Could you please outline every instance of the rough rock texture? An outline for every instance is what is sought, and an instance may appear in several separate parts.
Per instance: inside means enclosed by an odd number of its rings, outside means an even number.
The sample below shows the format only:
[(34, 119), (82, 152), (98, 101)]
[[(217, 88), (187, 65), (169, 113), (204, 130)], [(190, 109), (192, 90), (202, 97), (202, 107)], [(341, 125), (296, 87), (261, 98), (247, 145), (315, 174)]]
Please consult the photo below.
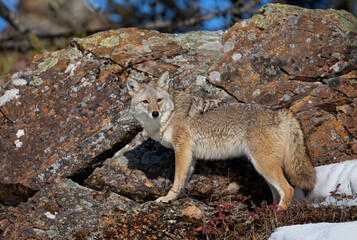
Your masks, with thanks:
[[(37, 238), (41, 239), (65, 237), (70, 239), (93, 236), (116, 221), (128, 223), (128, 216), (145, 221), (145, 216), (139, 214), (149, 212), (147, 205), (137, 204), (165, 194), (172, 184), (174, 169), (174, 154), (153, 141), (136, 134), (140, 129), (128, 112), (129, 99), (125, 87), (125, 79), (130, 76), (142, 81), (160, 76), (164, 71), (169, 71), (174, 80), (173, 87), (186, 90), (199, 96), (224, 99), (228, 101), (254, 102), (277, 107), (282, 106), (291, 108), (301, 121), (314, 165), (343, 161), (357, 157), (357, 105), (357, 42), (356, 38), (357, 20), (346, 12), (331, 10), (310, 10), (278, 4), (270, 4), (263, 7), (260, 13), (249, 19), (236, 24), (226, 32), (196, 32), (181, 34), (168, 34), (132, 28), (102, 32), (82, 39), (73, 39), (70, 47), (59, 51), (36, 56), (24, 71), (0, 77), (0, 202), (11, 206), (6, 211), (0, 210), (0, 234), (5, 239)], [(161, 215), (156, 212), (146, 215), (153, 218), (199, 214), (213, 202), (239, 201), (243, 195), (251, 195), (254, 201), (271, 200), (270, 192), (262, 179), (258, 177), (249, 163), (225, 161), (218, 163), (200, 161), (181, 202), (182, 208)]]
[(134, 214), (139, 208), (139, 204), (114, 193), (105, 193), (86, 188), (70, 180), (61, 180), (60, 182), (47, 185), (38, 192), (25, 203), (21, 204), (13, 210), (13, 215), (6, 220), (15, 224), (10, 224), (3, 234), (3, 239), (21, 239), (26, 232), (26, 237), (35, 237), (38, 239), (72, 239), (82, 232), (93, 232), (93, 235), (104, 225), (114, 224), (116, 218), (129, 210)]
[(309, 148), (315, 165), (337, 162), (356, 157), (356, 128), (355, 109), (357, 92), (356, 87), (357, 49), (357, 20), (351, 15), (343, 11), (329, 10), (310, 10), (278, 4), (264, 6), (260, 13), (249, 19), (236, 24), (225, 33), (222, 38), (224, 53), (219, 60), (209, 68), (209, 77), (212, 83), (225, 89), (236, 97), (238, 101), (247, 102), (253, 102), (273, 106), (281, 106), (290, 107), (297, 115), (301, 119)]
[(125, 136), (137, 127), (127, 110), (128, 96), (124, 93), (122, 82), (115, 82), (116, 74), (122, 68), (112, 64), (107, 64), (96, 60), (92, 54), (84, 55), (74, 47), (60, 51), (36, 56), (27, 70), (15, 74), (2, 87), (2, 96), (0, 100), (2, 118), (0, 154), (0, 199), (6, 203), (15, 204), (22, 200), (41, 188), (46, 183), (50, 183), (60, 178), (67, 177), (72, 175), (101, 159), (103, 155), (115, 146), (125, 142)]

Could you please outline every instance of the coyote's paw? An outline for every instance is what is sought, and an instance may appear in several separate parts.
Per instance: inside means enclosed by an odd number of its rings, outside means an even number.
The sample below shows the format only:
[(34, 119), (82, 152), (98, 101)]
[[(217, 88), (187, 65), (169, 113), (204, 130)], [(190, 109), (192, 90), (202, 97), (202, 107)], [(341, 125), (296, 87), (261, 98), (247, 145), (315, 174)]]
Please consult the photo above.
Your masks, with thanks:
[(156, 203), (169, 203), (174, 200), (176, 199), (171, 197), (165, 196), (164, 197), (160, 197), (155, 200)]
[(179, 191), (175, 191), (171, 189), (167, 195), (162, 197), (160, 197), (154, 201), (157, 203), (170, 203), (170, 202), (175, 200), (177, 199), (179, 195)]

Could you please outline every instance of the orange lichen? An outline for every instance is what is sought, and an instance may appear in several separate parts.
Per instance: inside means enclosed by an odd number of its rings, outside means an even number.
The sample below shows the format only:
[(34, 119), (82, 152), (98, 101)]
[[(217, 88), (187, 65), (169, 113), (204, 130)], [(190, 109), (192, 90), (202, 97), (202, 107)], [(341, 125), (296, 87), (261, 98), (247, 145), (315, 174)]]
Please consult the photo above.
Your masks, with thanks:
[(296, 112), (302, 107), (308, 103), (308, 101), (312, 99), (312, 97), (313, 96), (309, 95), (305, 97), (298, 102), (294, 104), (291, 108), (291, 111)]
[(344, 124), (340, 121), (335, 121), (334, 124), (335, 126), (340, 127)]
[(347, 76), (349, 79), (353, 79), (357, 78), (357, 76), (356, 72), (349, 72)]

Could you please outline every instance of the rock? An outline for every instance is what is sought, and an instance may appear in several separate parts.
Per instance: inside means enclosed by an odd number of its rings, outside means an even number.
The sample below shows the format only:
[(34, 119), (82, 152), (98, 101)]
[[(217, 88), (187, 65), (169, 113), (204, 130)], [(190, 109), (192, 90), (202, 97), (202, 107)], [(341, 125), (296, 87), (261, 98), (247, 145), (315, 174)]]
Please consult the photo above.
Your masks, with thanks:
[(210, 81), (217, 86), (223, 88), (236, 97), (238, 101), (250, 103), (254, 102), (271, 106), (281, 106), (290, 107), (302, 121), (309, 149), (315, 165), (330, 163), (356, 158), (357, 154), (351, 146), (356, 145), (356, 130), (347, 130), (341, 119), (347, 119), (346, 113), (337, 111), (338, 106), (353, 105), (357, 95), (356, 84), (356, 77), (353, 73), (357, 67), (357, 43), (356, 39), (357, 19), (347, 12), (335, 10), (311, 10), (279, 4), (268, 4), (263, 7), (258, 14), (247, 20), (237, 23), (222, 36), (223, 54), (218, 61), (211, 66), (208, 73)]
[(183, 214), (182, 210), (195, 203), (197, 207), (208, 213), (212, 212), (212, 208), (204, 205), (201, 203), (187, 199), (181, 199), (170, 205), (161, 205), (150, 202), (143, 205), (140, 211), (125, 218), (119, 218), (117, 222), (114, 223), (110, 226), (101, 234), (99, 239), (131, 239), (135, 240), (148, 239), (197, 239), (192, 232), (192, 224), (196, 224), (197, 220)]
[[(254, 205), (264, 200), (271, 202), (270, 190), (251, 165), (245, 161), (198, 162), (195, 172), (181, 198), (170, 205), (139, 204), (166, 194), (171, 187), (174, 173), (174, 153), (136, 133), (142, 131), (129, 113), (129, 100), (124, 81), (130, 76), (144, 82), (157, 77), (168, 70), (173, 78), (173, 87), (206, 98), (218, 98), (233, 102), (261, 103), (273, 107), (289, 107), (301, 121), (314, 166), (357, 158), (356, 108), (357, 46), (356, 36), (357, 20), (345, 11), (327, 10), (311, 10), (279, 4), (268, 4), (254, 17), (236, 24), (226, 31), (168, 34), (132, 28), (101, 32), (82, 39), (73, 39), (71, 46), (59, 51), (35, 56), (26, 69), (16, 74), (0, 76), (0, 202), (12, 206), (0, 211), (0, 238), (43, 238), (113, 236), (122, 233), (134, 238), (138, 228), (158, 238), (179, 235), (186, 238), (188, 226), (177, 220), (185, 217), (181, 210), (194, 211), (189, 206), (196, 206), (201, 210), (220, 203), (241, 202), (244, 196), (250, 195)], [(155, 236), (150, 229), (160, 231)], [(170, 208), (174, 209), (174, 214), (170, 216)]]
[(192, 205), (188, 207), (182, 210), (181, 210), (183, 214), (189, 217), (197, 219), (201, 219), (203, 215), (203, 213), (197, 206), (193, 205)]
[(136, 139), (118, 152), (117, 152), (113, 158), (106, 160), (101, 168), (97, 168), (89, 177), (86, 181), (86, 185), (92, 188), (100, 190), (107, 189), (121, 195), (129, 197), (139, 202), (153, 200), (163, 195), (169, 191), (171, 183), (168, 179), (173, 179), (174, 171), (174, 158), (173, 151), (166, 149), (157, 142), (145, 139), (138, 135)]
[(188, 88), (191, 92), (210, 97), (214, 96), (223, 98), (232, 99), (227, 93), (216, 87), (207, 83), (207, 72), (212, 63), (218, 60), (221, 56), (223, 47), (221, 43), (222, 31), (204, 32), (196, 32), (177, 34), (167, 34), (154, 31), (142, 30), (134, 28), (126, 28), (96, 34), (82, 39), (74, 38), (71, 44), (84, 51), (89, 51), (97, 57), (104, 60), (106, 59), (114, 62), (125, 69), (131, 67), (136, 70), (131, 73), (133, 77), (140, 80), (145, 80), (147, 76), (154, 77), (158, 77), (167, 70), (174, 79), (174, 87), (177, 89), (184, 89)]
[(85, 55), (73, 48), (69, 48), (60, 51), (36, 56), (30, 64), (28, 69), (11, 76), (1, 88), (0, 104), (2, 121), (0, 136), (0, 200), (11, 205), (16, 205), (23, 201), (40, 189), (44, 184), (53, 182), (61, 178), (74, 175), (85, 169), (90, 169), (92, 164), (103, 161), (107, 155), (113, 154), (132, 138), (137, 126), (128, 112), (127, 106), (129, 99), (124, 90), (123, 83), (116, 81), (122, 70), (119, 66), (98, 61), (91, 54)]
[(14, 209), (12, 216), (6, 218), (11, 223), (0, 229), (3, 231), (3, 239), (28, 239), (32, 238), (39, 239), (75, 239), (76, 236), (94, 234), (101, 231), (106, 227), (114, 223), (120, 216), (129, 211), (133, 214), (141, 208), (137, 203), (114, 193), (105, 193), (86, 188), (76, 183), (71, 180), (67, 179), (45, 186), (26, 202), (21, 204)]

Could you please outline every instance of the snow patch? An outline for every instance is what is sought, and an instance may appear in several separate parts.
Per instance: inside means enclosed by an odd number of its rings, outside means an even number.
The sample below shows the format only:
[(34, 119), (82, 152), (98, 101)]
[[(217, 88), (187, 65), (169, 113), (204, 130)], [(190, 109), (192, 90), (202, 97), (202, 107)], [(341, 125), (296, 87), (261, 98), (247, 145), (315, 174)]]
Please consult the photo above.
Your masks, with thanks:
[[(357, 205), (357, 159), (349, 161), (346, 161), (339, 163), (316, 167), (315, 168), (317, 176), (316, 183), (312, 191), (308, 194), (307, 198), (314, 202), (317, 206), (322, 205), (329, 205), (335, 207), (348, 207)], [(303, 240), (307, 239), (312, 240), (318, 240), (322, 239), (327, 240), (346, 240), (355, 239), (357, 235), (357, 221), (352, 222), (332, 223), (322, 223), (299, 225), (280, 227), (276, 229), (269, 239), (270, 240)], [(296, 187), (294, 197), (298, 200), (303, 199), (303, 193)], [(332, 196), (330, 192), (335, 192), (337, 196)], [(343, 196), (352, 196), (351, 199)]]
[[(339, 163), (332, 164), (323, 166), (315, 167), (317, 177), (316, 179), (316, 183), (312, 191), (308, 194), (307, 198), (312, 200), (316, 204), (324, 205), (345, 206), (352, 206), (357, 205), (357, 158), (356, 160), (346, 161)], [(331, 196), (331, 192), (336, 190), (336, 188), (339, 184), (339, 187), (336, 193), (344, 195), (351, 196), (355, 195), (355, 198), (349, 199), (341, 198), (343, 199), (338, 199), (335, 197)], [(299, 189), (295, 189), (294, 197), (300, 201), (303, 197), (303, 193)]]
[(270, 237), (269, 240), (307, 240), (305, 239), (314, 240), (318, 240), (322, 239), (327, 240), (347, 240), (354, 239), (357, 235), (357, 221), (352, 222), (338, 223), (319, 223), (313, 224), (297, 225), (281, 227), (277, 228), (274, 232)]

